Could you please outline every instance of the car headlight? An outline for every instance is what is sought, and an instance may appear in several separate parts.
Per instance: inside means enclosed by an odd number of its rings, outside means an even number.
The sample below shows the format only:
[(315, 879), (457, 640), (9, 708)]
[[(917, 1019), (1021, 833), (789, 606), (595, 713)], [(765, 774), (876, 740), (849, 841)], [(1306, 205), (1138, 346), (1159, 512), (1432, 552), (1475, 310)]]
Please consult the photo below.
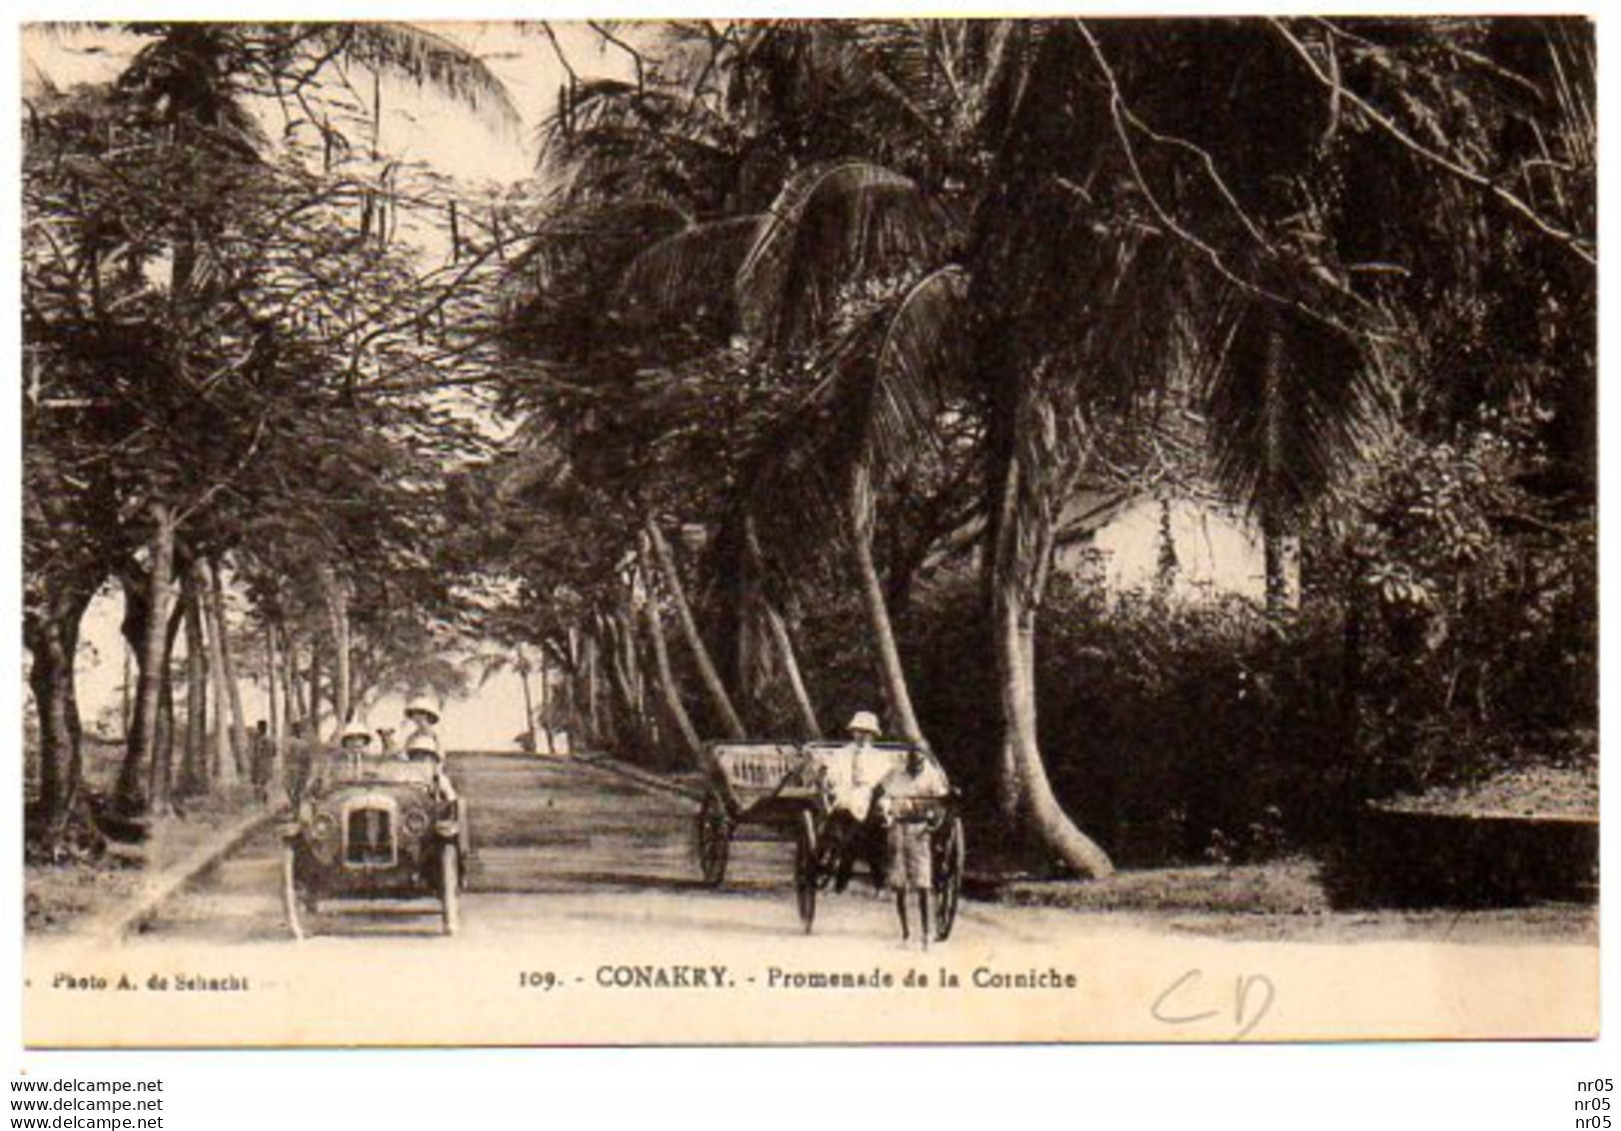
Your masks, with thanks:
[(310, 837), (317, 842), (330, 842), (336, 838), (338, 827), (336, 819), (329, 813), (322, 812), (317, 814), (310, 823)]
[(425, 811), (418, 809), (410, 809), (403, 818), (403, 825), (406, 832), (414, 837), (420, 837), (425, 833), (429, 825), (429, 816)]

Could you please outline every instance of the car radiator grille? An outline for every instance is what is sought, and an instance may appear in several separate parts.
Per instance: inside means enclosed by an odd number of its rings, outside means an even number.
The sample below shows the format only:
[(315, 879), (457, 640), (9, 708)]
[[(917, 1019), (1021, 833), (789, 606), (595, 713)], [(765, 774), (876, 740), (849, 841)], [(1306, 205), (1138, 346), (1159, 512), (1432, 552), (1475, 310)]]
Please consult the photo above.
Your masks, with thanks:
[(388, 810), (379, 808), (357, 808), (348, 812), (345, 842), (345, 861), (352, 865), (392, 865), (395, 857), (392, 815)]

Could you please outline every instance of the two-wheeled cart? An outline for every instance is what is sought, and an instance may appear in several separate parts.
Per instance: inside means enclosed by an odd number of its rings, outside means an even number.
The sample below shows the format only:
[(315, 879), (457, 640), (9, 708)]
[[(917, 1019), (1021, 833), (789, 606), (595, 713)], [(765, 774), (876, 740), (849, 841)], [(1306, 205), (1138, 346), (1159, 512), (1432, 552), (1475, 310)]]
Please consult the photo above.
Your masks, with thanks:
[[(874, 790), (887, 775), (905, 764), (912, 747), (901, 743), (877, 743), (857, 752), (850, 743), (719, 742), (706, 748), (709, 779), (696, 821), (698, 859), (704, 883), (716, 888), (724, 882), (734, 834), (739, 825), (768, 826), (795, 841), (794, 875), (797, 909), (806, 934), (813, 930), (818, 894), (832, 887), (842, 888), (856, 860), (870, 861), (873, 883), (882, 885), (885, 831), (872, 803)], [(943, 785), (938, 797), (910, 797), (898, 819), (925, 823), (929, 828), (936, 938), (949, 938), (959, 904), (965, 856), (965, 839), (956, 795), (931, 752), (924, 751), (932, 779)]]

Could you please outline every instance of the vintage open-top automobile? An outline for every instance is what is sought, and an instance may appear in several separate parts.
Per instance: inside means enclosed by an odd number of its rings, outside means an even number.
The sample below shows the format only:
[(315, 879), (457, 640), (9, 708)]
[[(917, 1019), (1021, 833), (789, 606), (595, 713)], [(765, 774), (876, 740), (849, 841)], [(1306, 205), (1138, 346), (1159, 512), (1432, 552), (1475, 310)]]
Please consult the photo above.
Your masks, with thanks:
[(464, 881), (464, 822), (460, 801), (444, 788), (442, 773), (436, 763), (340, 751), (320, 756), (296, 807), (295, 820), (284, 828), (283, 900), (289, 928), (296, 939), (305, 935), (300, 911), (315, 913), (321, 900), (408, 900), (429, 897), (438, 899), (445, 934), (455, 934), (459, 925), (459, 894)]

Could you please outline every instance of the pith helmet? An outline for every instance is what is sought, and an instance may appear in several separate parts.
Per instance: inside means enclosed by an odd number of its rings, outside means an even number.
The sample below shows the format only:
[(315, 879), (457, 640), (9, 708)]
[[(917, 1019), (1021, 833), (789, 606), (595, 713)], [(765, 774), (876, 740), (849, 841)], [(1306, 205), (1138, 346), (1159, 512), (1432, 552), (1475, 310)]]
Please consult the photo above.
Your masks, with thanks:
[(352, 738), (359, 738), (369, 743), (371, 736), (371, 732), (363, 722), (356, 720), (346, 724), (340, 733), (340, 739), (346, 741)]
[(847, 726), (847, 730), (853, 732), (865, 732), (876, 737), (881, 733), (877, 717), (871, 711), (858, 711), (853, 716)]
[(433, 722), (437, 723), (440, 717), (438, 705), (427, 696), (419, 696), (408, 703), (405, 713), (408, 715), (420, 712), (428, 715)]

